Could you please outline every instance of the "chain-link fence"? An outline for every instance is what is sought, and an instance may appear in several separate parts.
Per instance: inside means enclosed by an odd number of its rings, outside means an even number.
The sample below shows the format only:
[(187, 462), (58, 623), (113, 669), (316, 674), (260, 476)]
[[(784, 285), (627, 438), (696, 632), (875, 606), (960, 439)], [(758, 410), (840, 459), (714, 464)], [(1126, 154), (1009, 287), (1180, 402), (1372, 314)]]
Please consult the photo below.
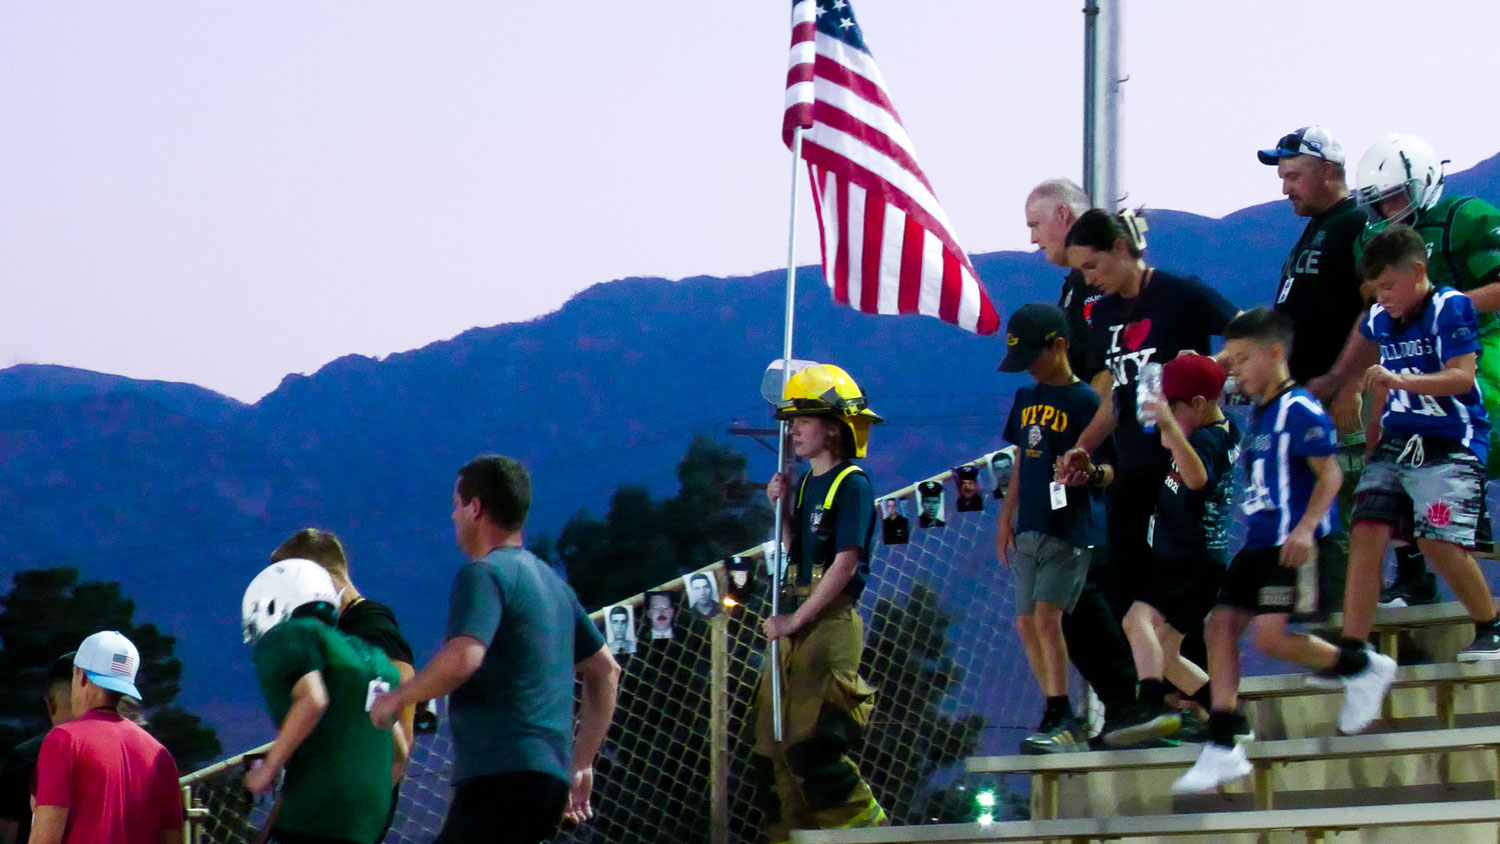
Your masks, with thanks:
[[(920, 527), (914, 484), (888, 496), (904, 501), (910, 542), (878, 547), (860, 609), (866, 624), (865, 676), (881, 690), (868, 738), (856, 759), (893, 823), (973, 820), (974, 802), (960, 772), (962, 758), (977, 753), (1010, 753), (1040, 713), (1042, 702), (1014, 632), (1014, 592), (1009, 570), (997, 564), (994, 548), (996, 518), (1001, 502), (982, 489), (983, 512), (957, 510), (958, 489), (948, 471), (932, 479), (946, 483), (943, 527)], [(715, 617), (704, 617), (679, 600), (672, 638), (653, 639), (643, 617), (636, 653), (618, 657), (623, 667), (617, 715), (596, 767), (594, 823), (560, 832), (557, 841), (632, 844), (753, 842), (761, 822), (746, 775), (752, 743), (748, 716), (766, 649), (758, 627), (769, 608), (769, 582), (762, 548), (741, 555), (758, 575), (747, 590), (731, 590), (724, 562), (705, 570), (717, 577), (720, 595), (740, 596)], [(243, 756), (182, 778), (183, 792), (191, 808), (189, 844), (255, 842), (270, 805), (254, 803), (241, 786)], [(388, 842), (424, 844), (435, 837), (446, 808), (452, 752), (451, 738), (443, 729), (418, 738)], [(1024, 810), (1024, 800), (1006, 795), (1002, 786), (997, 816)], [(642, 607), (644, 595), (626, 602)], [(989, 454), (974, 464), (989, 467)], [(993, 485), (989, 470), (979, 476)]]

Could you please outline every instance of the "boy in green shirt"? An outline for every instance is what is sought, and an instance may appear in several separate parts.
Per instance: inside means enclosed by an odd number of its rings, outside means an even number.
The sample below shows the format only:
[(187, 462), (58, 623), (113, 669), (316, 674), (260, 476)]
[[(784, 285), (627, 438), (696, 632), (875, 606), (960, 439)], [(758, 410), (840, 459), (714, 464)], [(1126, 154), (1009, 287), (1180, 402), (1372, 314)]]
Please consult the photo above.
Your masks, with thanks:
[(334, 628), (338, 595), (327, 572), (312, 561), (295, 559), (272, 564), (252, 581), (241, 603), (245, 640), (254, 645), (253, 658), (268, 711), (279, 726), (278, 734), (263, 762), (245, 775), (246, 788), (257, 795), (270, 792), (277, 774), (284, 770), (283, 798), (271, 828), (271, 839), (280, 844), (367, 844), (380, 835), (389, 812), (397, 746), (410, 740), (398, 725), (396, 743), (388, 731), (374, 727), (367, 713), (370, 699), (400, 681), (395, 667), (381, 651)]

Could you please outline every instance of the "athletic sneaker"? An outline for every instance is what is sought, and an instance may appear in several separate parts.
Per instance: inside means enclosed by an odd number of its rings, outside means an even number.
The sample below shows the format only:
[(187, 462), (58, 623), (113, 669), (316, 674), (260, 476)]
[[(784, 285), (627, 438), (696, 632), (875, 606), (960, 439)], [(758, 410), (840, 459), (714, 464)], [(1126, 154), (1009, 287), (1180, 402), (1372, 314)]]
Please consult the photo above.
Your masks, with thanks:
[[(1347, 678), (1340, 675), (1331, 668), (1304, 675), (1304, 683), (1307, 687), (1332, 690), (1345, 688)], [(1367, 644), (1364, 649), (1367, 654), (1372, 654), (1376, 652), (1373, 646)]]
[(1382, 589), (1379, 599), (1379, 606), (1383, 608), (1400, 608), (1413, 606), (1434, 604), (1440, 601), (1434, 574), (1425, 572), (1415, 578), (1399, 578), (1388, 587)]
[(1103, 742), (1108, 746), (1116, 749), (1135, 745), (1155, 739), (1165, 739), (1178, 732), (1182, 726), (1181, 712), (1161, 704), (1148, 704), (1139, 702), (1129, 709), (1112, 731), (1105, 733)]
[(1379, 717), (1382, 701), (1395, 677), (1397, 663), (1389, 657), (1373, 651), (1369, 655), (1369, 665), (1362, 671), (1345, 679), (1344, 702), (1340, 713), (1339, 728), (1344, 735), (1351, 735), (1362, 732)]
[(1472, 662), (1500, 660), (1500, 632), (1492, 628), (1488, 628), (1482, 632), (1477, 632), (1473, 643), (1458, 654), (1456, 659), (1460, 662)]
[(1043, 755), (1059, 753), (1082, 752), (1089, 750), (1086, 730), (1075, 717), (1070, 715), (1045, 725), (1039, 731), (1023, 739), (1020, 746), (1021, 753), (1027, 755)]
[(1198, 759), (1187, 773), (1174, 782), (1170, 789), (1173, 794), (1186, 794), (1207, 791), (1242, 778), (1253, 772), (1243, 744), (1237, 744), (1232, 748), (1226, 748), (1210, 742), (1204, 746)]

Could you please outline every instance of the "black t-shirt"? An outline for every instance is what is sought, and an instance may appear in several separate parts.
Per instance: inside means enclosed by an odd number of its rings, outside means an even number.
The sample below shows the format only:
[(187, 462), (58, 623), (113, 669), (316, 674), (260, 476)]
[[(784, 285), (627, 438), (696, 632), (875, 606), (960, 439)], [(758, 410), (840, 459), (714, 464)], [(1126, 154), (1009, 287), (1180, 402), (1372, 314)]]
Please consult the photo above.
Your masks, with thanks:
[(17, 842), (27, 842), (30, 833), (32, 813), (30, 804), (33, 778), (45, 733), (16, 745), (0, 759), (0, 818), (19, 821)]
[(1210, 352), (1210, 337), (1220, 335), (1238, 311), (1224, 296), (1195, 277), (1179, 276), (1154, 269), (1138, 297), (1130, 299), (1107, 295), (1094, 305), (1091, 323), (1096, 345), (1090, 346), (1099, 368), (1109, 368), (1115, 381), (1114, 404), (1118, 422), (1114, 437), (1119, 470), (1129, 471), (1163, 464), (1159, 435), (1145, 433), (1136, 417), (1136, 377), (1147, 362), (1166, 364), (1186, 349), (1205, 354)]
[(1019, 483), (1016, 534), (1034, 531), (1058, 538), (1077, 547), (1093, 546), (1092, 528), (1093, 504), (1087, 487), (1067, 487), (1067, 506), (1053, 510), (1051, 496), (1055, 460), (1076, 444), (1079, 436), (1093, 418), (1099, 406), (1098, 397), (1089, 385), (1079, 380), (1067, 386), (1052, 386), (1039, 383), (1018, 388), (1005, 430), (1005, 439), (1019, 448)]
[(1347, 330), (1366, 306), (1360, 292), (1361, 283), (1355, 268), (1355, 243), (1368, 222), (1368, 216), (1353, 198), (1346, 198), (1325, 212), (1310, 219), (1283, 267), (1274, 307), (1289, 316), (1293, 324), (1294, 338), (1289, 363), (1291, 377), (1301, 384), (1328, 372), (1336, 361), (1347, 336)]
[(1076, 376), (1089, 382), (1102, 366), (1102, 355), (1092, 354), (1091, 345), (1096, 341), (1090, 326), (1093, 308), (1104, 295), (1103, 291), (1087, 284), (1081, 271), (1073, 270), (1064, 280), (1057, 306), (1065, 312), (1069, 329), (1068, 360)]
[(832, 512), (824, 511), (825, 499), (834, 481), (851, 463), (841, 463), (822, 475), (805, 474), (799, 485), (796, 515), (798, 531), (790, 547), (790, 561), (796, 585), (810, 585), (814, 566), (830, 566), (838, 552), (853, 549), (859, 550), (859, 564), (845, 591), (857, 601), (869, 578), (869, 565), (875, 541), (876, 515), (872, 483), (863, 471), (852, 471), (844, 477), (833, 500)]
[(1227, 565), (1229, 541), (1228, 535), (1234, 468), (1238, 455), (1239, 431), (1232, 419), (1226, 419), (1224, 424), (1206, 426), (1194, 432), (1187, 440), (1206, 468), (1207, 481), (1201, 489), (1194, 491), (1183, 484), (1175, 461), (1159, 493), (1153, 536), (1153, 550), (1158, 558), (1196, 563), (1201, 561)]
[(389, 659), (414, 664), (414, 656), (411, 647), (400, 632), (393, 611), (387, 605), (361, 598), (340, 613), (337, 626), (339, 630), (367, 642), (384, 652)]

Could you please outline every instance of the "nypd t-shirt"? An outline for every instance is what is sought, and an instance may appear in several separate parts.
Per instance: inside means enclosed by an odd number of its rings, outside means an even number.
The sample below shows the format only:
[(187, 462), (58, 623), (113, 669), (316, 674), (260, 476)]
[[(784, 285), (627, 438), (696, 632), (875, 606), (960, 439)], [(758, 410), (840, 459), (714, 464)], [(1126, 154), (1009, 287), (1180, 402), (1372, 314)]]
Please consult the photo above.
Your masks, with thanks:
[[(1250, 427), (1242, 446), (1247, 478), (1241, 508), (1246, 517), (1246, 550), (1281, 546), (1306, 513), (1317, 478), (1306, 458), (1331, 456), (1337, 453), (1336, 433), (1332, 420), (1311, 393), (1301, 387), (1291, 387), (1252, 411)], [(1335, 502), (1322, 517), (1315, 531), (1317, 538), (1325, 537), (1332, 529), (1337, 507)]]
[[(1435, 288), (1415, 317), (1398, 323), (1381, 305), (1374, 305), (1360, 325), (1361, 334), (1379, 346), (1382, 365), (1397, 374), (1425, 374), (1441, 372), (1447, 362), (1464, 355), (1480, 353), (1477, 312), (1468, 297), (1449, 287)], [(1394, 438), (1421, 435), (1449, 440), (1471, 450), (1482, 463), (1488, 459), (1489, 423), (1477, 384), (1458, 396), (1423, 396), (1403, 390), (1391, 390), (1382, 419), (1384, 436)]]
[(1124, 471), (1162, 464), (1159, 435), (1145, 432), (1136, 418), (1135, 384), (1142, 367), (1148, 363), (1165, 364), (1186, 350), (1209, 354), (1211, 337), (1219, 335), (1239, 310), (1221, 294), (1198, 279), (1154, 270), (1136, 299), (1125, 299), (1117, 295), (1107, 295), (1094, 304), (1091, 325), (1094, 341), (1091, 347), (1099, 369), (1108, 368), (1115, 381), (1114, 400), (1118, 422), (1115, 434), (1119, 468)]
[(1052, 386), (1038, 383), (1020, 388), (1015, 397), (1005, 431), (1006, 440), (1018, 447), (1019, 497), (1017, 508), (1016, 533), (1035, 531), (1058, 538), (1077, 547), (1091, 547), (1094, 543), (1093, 519), (1094, 503), (1087, 487), (1067, 487), (1067, 506), (1053, 510), (1050, 487), (1054, 479), (1055, 460), (1074, 446), (1098, 409), (1099, 401), (1092, 389), (1080, 380), (1066, 386)]
[(1180, 561), (1227, 564), (1229, 543), (1228, 535), (1234, 468), (1239, 456), (1240, 432), (1231, 418), (1221, 424), (1204, 426), (1189, 436), (1188, 442), (1206, 468), (1207, 480), (1202, 488), (1193, 491), (1183, 482), (1175, 460), (1159, 494), (1153, 534), (1153, 550), (1158, 558)]

